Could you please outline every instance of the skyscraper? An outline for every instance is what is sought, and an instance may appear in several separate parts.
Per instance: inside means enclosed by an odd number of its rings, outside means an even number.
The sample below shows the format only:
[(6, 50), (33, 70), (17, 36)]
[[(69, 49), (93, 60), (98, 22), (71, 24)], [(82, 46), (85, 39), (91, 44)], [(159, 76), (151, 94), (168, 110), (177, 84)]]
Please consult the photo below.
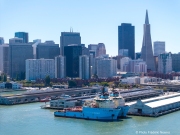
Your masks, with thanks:
[(132, 59), (134, 59), (135, 55), (135, 27), (128, 23), (122, 23), (121, 26), (118, 26), (118, 54), (120, 54), (119, 50), (122, 49), (128, 49), (128, 56)]
[(99, 43), (97, 47), (96, 56), (97, 57), (98, 57), (102, 56), (106, 54), (106, 49), (104, 43)]
[(54, 59), (55, 57), (60, 55), (60, 53), (59, 44), (55, 44), (54, 41), (46, 41), (45, 43), (41, 43), (37, 44), (36, 51), (36, 58), (38, 59), (42, 58), (47, 59)]
[(60, 55), (56, 57), (55, 58), (55, 78), (65, 78), (65, 57)]
[(63, 57), (64, 53), (64, 47), (67, 46), (71, 44), (76, 44), (80, 45), (81, 44), (81, 40), (80, 33), (76, 32), (61, 32), (60, 41), (60, 47), (61, 53), (60, 53)]
[(9, 45), (9, 73), (11, 78), (18, 78), (22, 80), (23, 79), (25, 79), (25, 60), (28, 59), (33, 59), (33, 49), (32, 44), (34, 43), (15, 43), (11, 42)]
[(152, 46), (151, 37), (150, 30), (150, 26), (148, 17), (148, 13), (146, 9), (146, 14), (144, 28), (144, 33), (142, 46), (141, 53), (141, 57), (143, 60), (144, 61), (145, 61), (147, 65), (147, 69), (154, 71), (155, 71), (155, 61), (153, 55)]
[(28, 43), (29, 41), (28, 33), (24, 32), (15, 32), (15, 37), (22, 38), (23, 39), (23, 43)]
[(164, 54), (160, 54), (158, 57), (158, 72), (161, 73), (166, 74), (172, 72), (172, 57), (171, 53), (162, 53)]
[(8, 74), (9, 64), (9, 59), (8, 55), (9, 51), (9, 45), (0, 45), (0, 72), (3, 73)]
[(165, 53), (165, 42), (161, 41), (158, 41), (154, 42), (154, 56), (158, 56), (160, 54)]
[(83, 55), (79, 57), (79, 78), (84, 79), (89, 79), (90, 74), (89, 70), (90, 72), (89, 64), (90, 64), (89, 60), (89, 56), (85, 55)]
[(0, 37), (0, 45), (4, 44), (4, 38), (2, 37)]
[(82, 54), (82, 46), (74, 44), (73, 45), (69, 45), (64, 47), (64, 55), (66, 59), (66, 66), (65, 64), (66, 68), (65, 66), (66, 71), (66, 75), (67, 77), (71, 77), (76, 78), (74, 77), (79, 77), (79, 56), (83, 55)]

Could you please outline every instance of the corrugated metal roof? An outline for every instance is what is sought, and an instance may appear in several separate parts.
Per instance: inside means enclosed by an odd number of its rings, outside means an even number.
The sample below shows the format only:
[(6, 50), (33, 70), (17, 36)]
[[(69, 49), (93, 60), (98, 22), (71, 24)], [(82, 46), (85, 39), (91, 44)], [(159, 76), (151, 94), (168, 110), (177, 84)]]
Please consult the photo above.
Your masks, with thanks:
[(180, 102), (180, 96), (176, 96), (178, 97), (174, 97), (166, 99), (156, 101), (144, 104), (152, 108), (155, 108), (170, 104), (177, 103), (175, 102)]

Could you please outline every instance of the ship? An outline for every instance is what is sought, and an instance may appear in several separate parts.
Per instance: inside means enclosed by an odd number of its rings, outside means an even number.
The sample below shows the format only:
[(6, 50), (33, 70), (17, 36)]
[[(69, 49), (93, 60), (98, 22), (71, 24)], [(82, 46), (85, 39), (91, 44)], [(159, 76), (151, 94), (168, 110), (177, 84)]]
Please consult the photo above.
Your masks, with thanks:
[(62, 110), (59, 110), (54, 112), (54, 116), (59, 117), (65, 117), (74, 118), (83, 119), (92, 120), (107, 121), (111, 121), (118, 120), (118, 116), (121, 112), (121, 108), (116, 108), (115, 105), (114, 101), (112, 99), (108, 98), (108, 94), (105, 93), (102, 98), (94, 98), (94, 100), (86, 101), (82, 107), (66, 108)]
[[(107, 91), (105, 95), (104, 94), (99, 96), (100, 97), (96, 97), (96, 100), (102, 100), (106, 101), (111, 100), (113, 103), (115, 108), (119, 109), (121, 110), (118, 115), (119, 118), (123, 118), (126, 117), (129, 110), (129, 106), (127, 105), (125, 105), (125, 101), (121, 95), (120, 96), (119, 92), (115, 91), (109, 94)], [(104, 103), (106, 103), (105, 101)]]
[(126, 117), (130, 107), (127, 105), (125, 105), (125, 101), (122, 96), (121, 96), (119, 92), (116, 91), (114, 92), (111, 94), (110, 93), (110, 97), (108, 97), (114, 101), (117, 108), (121, 109), (121, 111), (118, 116), (118, 117), (122, 117), (120, 118), (125, 117)]

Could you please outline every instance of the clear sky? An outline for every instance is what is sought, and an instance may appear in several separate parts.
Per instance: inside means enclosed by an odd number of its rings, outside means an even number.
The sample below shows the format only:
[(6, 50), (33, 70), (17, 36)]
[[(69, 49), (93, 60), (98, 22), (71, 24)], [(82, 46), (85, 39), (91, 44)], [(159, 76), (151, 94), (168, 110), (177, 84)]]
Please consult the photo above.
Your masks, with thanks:
[(145, 15), (146, 9), (148, 10), (149, 20), (151, 27), (151, 34), (152, 42), (157, 41), (166, 41), (166, 51), (175, 53), (180, 52), (180, 0), (0, 0), (0, 37), (4, 37), (6, 43), (8, 43), (9, 38), (13, 38), (15, 32), (22, 31), (29, 33), (29, 41), (33, 41), (35, 39), (41, 39), (43, 42), (47, 40), (53, 40), (60, 45), (60, 38), (61, 32), (66, 32), (70, 31), (70, 27), (72, 27), (74, 32), (80, 32), (81, 36), (81, 42), (88, 46), (88, 44), (104, 43), (106, 46), (106, 52), (112, 56), (117, 55), (118, 51), (118, 25), (121, 25), (121, 23), (131, 23), (135, 28), (135, 48), (136, 52), (140, 52), (142, 44), (143, 34), (143, 25), (145, 21)]

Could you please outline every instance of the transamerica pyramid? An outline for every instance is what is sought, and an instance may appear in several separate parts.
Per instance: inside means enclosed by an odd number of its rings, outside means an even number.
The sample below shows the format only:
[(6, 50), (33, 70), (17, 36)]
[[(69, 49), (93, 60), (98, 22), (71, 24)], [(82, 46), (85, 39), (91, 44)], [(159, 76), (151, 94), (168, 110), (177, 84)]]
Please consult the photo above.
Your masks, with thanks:
[(155, 71), (155, 60), (153, 55), (152, 46), (151, 37), (150, 30), (150, 26), (148, 16), (148, 12), (146, 9), (146, 14), (144, 27), (144, 31), (143, 40), (141, 52), (141, 59), (142, 59), (146, 62), (147, 66), (147, 69), (154, 71)]

